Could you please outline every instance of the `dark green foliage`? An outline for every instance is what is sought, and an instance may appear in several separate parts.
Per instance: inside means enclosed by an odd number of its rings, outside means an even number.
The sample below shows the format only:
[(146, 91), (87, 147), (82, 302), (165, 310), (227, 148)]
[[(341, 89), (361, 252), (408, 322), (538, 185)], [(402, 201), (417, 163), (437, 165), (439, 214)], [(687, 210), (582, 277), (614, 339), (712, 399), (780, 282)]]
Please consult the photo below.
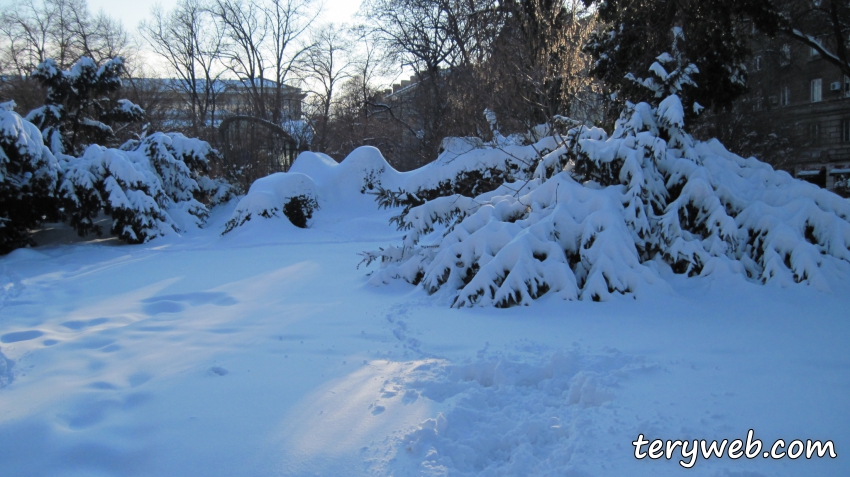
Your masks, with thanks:
[(44, 221), (58, 219), (59, 211), (59, 202), (55, 192), (58, 173), (58, 163), (51, 153), (43, 145), (38, 129), (11, 110), (13, 103), (0, 104), (0, 254), (5, 254), (16, 248), (33, 244), (29, 231)]
[[(770, 0), (739, 1), (735, 0), (585, 0), (586, 5), (597, 5), (599, 18), (605, 26), (594, 34), (587, 48), (596, 61), (591, 73), (605, 83), (610, 92), (616, 92), (617, 104), (627, 99), (635, 103), (642, 101), (653, 103), (655, 98), (652, 92), (626, 78), (629, 73), (647, 71), (661, 52), (670, 51), (674, 27), (680, 28), (685, 38), (678, 45), (685, 62), (694, 64), (700, 71), (691, 77), (697, 85), (684, 86), (680, 94), (683, 104), (699, 103), (704, 107), (717, 110), (729, 106), (746, 91), (747, 72), (744, 63), (751, 53), (749, 43), (754, 21), (759, 25), (762, 33), (774, 34), (780, 21)], [(695, 113), (688, 107), (687, 114), (691, 116)]]
[(304, 195), (300, 195), (291, 198), (283, 207), (283, 213), (290, 221), (294, 226), (301, 228), (307, 228), (307, 222), (312, 216), (313, 211), (319, 208), (317, 202), (314, 198)]
[(124, 71), (124, 60), (120, 57), (109, 60), (98, 66), (92, 59), (83, 57), (68, 71), (60, 70), (53, 60), (49, 59), (41, 63), (31, 75), (47, 89), (45, 105), (30, 112), (26, 118), (35, 124), (42, 132), (45, 142), (54, 154), (63, 154), (79, 155), (90, 144), (108, 145), (115, 135), (111, 125), (139, 121), (144, 117), (144, 111), (136, 105), (125, 99), (113, 101), (108, 96), (121, 88), (121, 76)]

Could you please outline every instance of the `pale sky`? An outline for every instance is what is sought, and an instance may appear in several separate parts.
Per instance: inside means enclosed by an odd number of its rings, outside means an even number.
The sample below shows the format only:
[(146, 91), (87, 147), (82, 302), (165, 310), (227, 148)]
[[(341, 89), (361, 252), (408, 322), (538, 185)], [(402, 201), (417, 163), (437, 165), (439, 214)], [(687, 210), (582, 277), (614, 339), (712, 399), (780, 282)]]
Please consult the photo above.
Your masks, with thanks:
[[(139, 22), (149, 16), (152, 7), (157, 4), (161, 4), (165, 10), (170, 10), (176, 4), (176, 0), (135, 0), (131, 1), (123, 0), (119, 1), (109, 0), (87, 0), (92, 13), (102, 10), (110, 16), (121, 20), (127, 30), (136, 33)], [(320, 21), (339, 23), (353, 22), (353, 17), (359, 9), (361, 0), (325, 0), (325, 7)]]
[[(149, 18), (152, 7), (159, 3), (167, 11), (173, 8), (178, 0), (138, 0), (130, 1), (124, 0), (120, 1), (108, 0), (88, 0), (89, 9), (93, 13), (103, 10), (106, 14), (121, 21), (127, 31), (131, 33), (140, 40), (140, 45), (143, 49), (141, 53), (145, 64), (152, 68), (146, 68), (148, 74), (167, 74), (162, 71), (164, 64), (160, 58), (151, 53), (144, 51), (146, 44), (138, 34), (138, 26), (140, 21)], [(358, 22), (354, 17), (360, 8), (362, 0), (324, 0), (324, 7), (321, 15), (317, 21), (321, 23), (331, 23), (339, 24), (346, 23), (353, 24)], [(384, 79), (385, 83), (391, 83), (395, 80), (395, 76)]]
[[(138, 26), (141, 21), (149, 18), (152, 7), (159, 4), (167, 11), (171, 10), (178, 0), (135, 0), (131, 1), (123, 0), (87, 0), (91, 12), (96, 13), (102, 10), (111, 17), (121, 21), (125, 29), (137, 39), (141, 48), (141, 61), (145, 66), (146, 74), (169, 74), (163, 70), (165, 65), (159, 57), (152, 53), (145, 50), (146, 44), (138, 33)], [(321, 23), (350, 24), (355, 24), (359, 21), (354, 16), (359, 12), (362, 0), (324, 0), (324, 6), (322, 13), (317, 22)], [(398, 74), (406, 78), (411, 72), (399, 70), (380, 80), (388, 85), (398, 80)], [(11, 0), (0, 0), (0, 5), (8, 5)]]

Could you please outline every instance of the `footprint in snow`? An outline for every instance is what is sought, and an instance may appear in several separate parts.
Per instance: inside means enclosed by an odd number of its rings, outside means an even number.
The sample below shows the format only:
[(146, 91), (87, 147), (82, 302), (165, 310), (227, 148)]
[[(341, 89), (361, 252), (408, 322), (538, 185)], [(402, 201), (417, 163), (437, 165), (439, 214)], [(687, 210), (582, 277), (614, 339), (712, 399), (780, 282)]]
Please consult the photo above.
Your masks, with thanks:
[(224, 376), (228, 374), (230, 372), (226, 369), (221, 367), (216, 366), (211, 368), (210, 367), (210, 371), (215, 374), (219, 376)]
[(0, 342), (5, 343), (12, 343), (31, 340), (38, 338), (44, 334), (42, 331), (36, 330), (29, 330), (17, 332), (7, 333), (1, 336), (0, 337)]
[(109, 321), (109, 318), (102, 317), (100, 318), (96, 318), (89, 320), (78, 320), (68, 321), (60, 324), (61, 325), (74, 331), (78, 331), (105, 323)]
[(177, 313), (183, 311), (187, 306), (199, 306), (207, 304), (219, 306), (232, 306), (239, 302), (228, 294), (221, 292), (192, 292), (194, 293), (177, 294), (157, 296), (152, 297), (142, 300), (144, 313), (150, 316), (166, 313)]
[(134, 388), (140, 386), (148, 381), (153, 378), (153, 375), (145, 372), (138, 372), (133, 374), (128, 377), (128, 382), (130, 386)]

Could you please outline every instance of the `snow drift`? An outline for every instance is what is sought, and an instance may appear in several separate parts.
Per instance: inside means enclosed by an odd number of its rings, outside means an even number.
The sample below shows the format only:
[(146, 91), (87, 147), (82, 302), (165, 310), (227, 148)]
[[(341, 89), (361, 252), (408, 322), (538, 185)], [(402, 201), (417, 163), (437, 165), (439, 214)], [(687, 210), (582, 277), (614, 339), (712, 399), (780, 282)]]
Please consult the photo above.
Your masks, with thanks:
[(314, 211), (333, 212), (348, 216), (374, 212), (375, 204), (372, 198), (364, 193), (372, 190), (377, 183), (397, 187), (403, 175), (391, 167), (375, 147), (362, 147), (355, 150), (340, 163), (321, 153), (302, 152), (287, 173), (276, 173), (254, 182), (245, 197), (241, 199), (226, 226), (224, 234), (256, 218), (279, 218), (284, 216), (297, 227), (305, 228)]
[[(323, 153), (302, 152), (287, 173), (277, 173), (255, 181), (244, 198), (240, 201), (226, 227), (225, 234), (249, 222), (253, 217), (270, 218), (286, 217), (298, 227), (308, 226), (302, 215), (310, 220), (313, 211), (332, 212), (348, 216), (373, 214), (376, 195), (381, 206), (390, 207), (407, 204), (409, 200), (421, 202), (457, 192), (472, 195), (495, 188), (503, 182), (524, 177), (534, 164), (535, 151), (526, 147), (509, 145), (499, 149), (484, 148), (484, 144), (479, 138), (446, 138), (443, 142), (441, 153), (437, 159), (417, 170), (403, 173), (395, 170), (375, 147), (367, 146), (358, 148), (339, 163)], [(415, 191), (415, 197), (408, 191)]]

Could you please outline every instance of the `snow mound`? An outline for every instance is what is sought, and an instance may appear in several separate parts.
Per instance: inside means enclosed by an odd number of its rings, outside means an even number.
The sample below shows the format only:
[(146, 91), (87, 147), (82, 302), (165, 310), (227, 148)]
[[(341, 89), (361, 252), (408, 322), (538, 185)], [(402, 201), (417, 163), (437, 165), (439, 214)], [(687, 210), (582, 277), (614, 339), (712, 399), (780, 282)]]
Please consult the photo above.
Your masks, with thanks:
[[(304, 174), (315, 186), (315, 209), (320, 209), (322, 215), (351, 217), (373, 214), (376, 208), (373, 196), (377, 196), (380, 207), (395, 207), (406, 200), (421, 201), (453, 193), (475, 194), (495, 189), (501, 183), (523, 177), (533, 170), (535, 149), (513, 145), (495, 147), (486, 145), (478, 138), (446, 138), (443, 142), (440, 155), (437, 160), (415, 171), (401, 173), (392, 168), (376, 148), (369, 146), (359, 147), (339, 163), (322, 153), (304, 152), (299, 155), (287, 174)], [(281, 177), (273, 181), (282, 181), (276, 187), (265, 183), (267, 178), (258, 180), (264, 183), (256, 187), (252, 185), (247, 195), (239, 204), (227, 226), (225, 233), (247, 223), (253, 215), (268, 218), (281, 216), (272, 209), (280, 210), (291, 198), (299, 195), (296, 190), (286, 191), (287, 186), (300, 187), (297, 181), (289, 182)], [(553, 147), (551, 137), (533, 146), (539, 148)], [(277, 198), (269, 196), (270, 189), (276, 189)], [(265, 198), (252, 198), (256, 194)]]
[(287, 217), (295, 226), (306, 227), (315, 210), (319, 210), (324, 214), (350, 216), (374, 213), (376, 206), (372, 196), (366, 194), (378, 184), (388, 184), (394, 186), (400, 184), (402, 174), (391, 167), (376, 148), (367, 146), (356, 149), (340, 163), (321, 153), (305, 152), (300, 154), (288, 172), (275, 174), (259, 179), (252, 184), (247, 195), (241, 199), (226, 226), (224, 234), (248, 223), (253, 217), (272, 218)]
[(423, 286), (430, 294), (445, 289), (455, 306), (490, 305), (500, 306), (525, 305), (547, 293), (566, 299), (605, 300), (616, 294), (641, 294), (642, 289), (661, 280), (656, 270), (660, 260), (667, 263), (675, 272), (704, 277), (720, 270), (730, 270), (756, 282), (786, 285), (802, 282), (828, 291), (831, 277), (850, 263), (850, 202), (751, 158), (747, 160), (729, 152), (718, 141), (698, 142), (684, 131), (683, 107), (677, 95), (669, 95), (656, 108), (646, 103), (628, 106), (610, 136), (600, 128), (576, 127), (528, 146), (513, 146), (509, 157), (535, 161), (533, 168), (511, 170), (514, 179), (489, 188), (488, 167), (504, 160), (505, 148), (481, 147), (454, 157), (449, 168), (470, 178), (472, 170), (485, 180), (466, 184), (464, 194), (445, 187), (437, 197), (421, 197), (417, 189), (428, 166), (410, 174), (418, 179), (405, 184), (409, 189), (383, 195), (384, 205), (405, 205), (405, 211), (393, 220), (407, 233), (402, 244), (364, 253), (364, 262), (380, 261), (382, 267), (372, 275), (370, 282), (377, 285), (399, 279)]
[[(431, 190), (464, 188), (465, 182), (479, 181), (492, 182), (496, 186), (501, 181), (508, 180), (534, 166), (536, 154), (532, 148), (514, 145), (495, 147), (484, 144), (479, 138), (445, 138), (441, 145), (441, 152), (436, 160), (411, 173), (409, 178), (404, 185), (405, 189), (412, 192), (426, 193)], [(479, 194), (485, 190), (478, 190)]]
[(252, 184), (248, 193), (244, 198), (240, 200), (231, 218), (226, 224), (225, 233), (243, 225), (254, 217), (268, 218), (285, 216), (295, 225), (306, 228), (306, 221), (312, 217), (313, 210), (318, 209), (318, 195), (316, 185), (309, 176), (295, 172), (289, 173), (278, 173), (259, 179)]

